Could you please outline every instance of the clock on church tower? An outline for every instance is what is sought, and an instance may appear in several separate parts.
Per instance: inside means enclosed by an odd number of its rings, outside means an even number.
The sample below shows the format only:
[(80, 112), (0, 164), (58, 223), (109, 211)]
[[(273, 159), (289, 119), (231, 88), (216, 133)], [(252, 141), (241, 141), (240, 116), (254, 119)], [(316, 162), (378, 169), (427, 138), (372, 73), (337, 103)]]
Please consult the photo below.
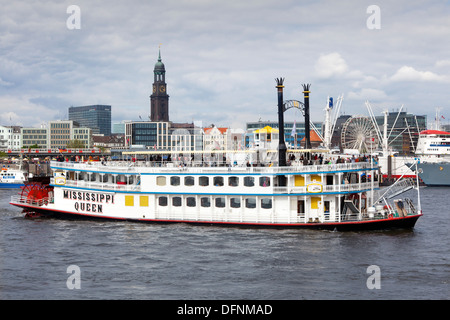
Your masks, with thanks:
[(169, 97), (166, 90), (167, 89), (167, 85), (165, 81), (165, 67), (161, 60), (161, 54), (159, 50), (159, 55), (158, 60), (154, 68), (154, 79), (152, 95), (150, 96), (151, 112), (151, 122), (169, 122), (168, 103)]

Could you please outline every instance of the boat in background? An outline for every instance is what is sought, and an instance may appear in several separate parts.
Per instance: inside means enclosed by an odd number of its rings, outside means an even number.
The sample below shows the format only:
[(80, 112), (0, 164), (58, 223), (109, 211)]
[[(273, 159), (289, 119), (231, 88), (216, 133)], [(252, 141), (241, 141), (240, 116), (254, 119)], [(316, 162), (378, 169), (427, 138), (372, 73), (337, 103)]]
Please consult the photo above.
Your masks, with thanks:
[(450, 186), (450, 132), (447, 132), (439, 130), (425, 130), (420, 133), (416, 151), (416, 155), (418, 162), (418, 175), (427, 186)]
[(19, 169), (13, 169), (8, 167), (4, 167), (1, 169), (0, 176), (0, 189), (14, 189), (19, 188), (25, 185), (25, 184), (28, 180), (28, 174), (25, 170)]

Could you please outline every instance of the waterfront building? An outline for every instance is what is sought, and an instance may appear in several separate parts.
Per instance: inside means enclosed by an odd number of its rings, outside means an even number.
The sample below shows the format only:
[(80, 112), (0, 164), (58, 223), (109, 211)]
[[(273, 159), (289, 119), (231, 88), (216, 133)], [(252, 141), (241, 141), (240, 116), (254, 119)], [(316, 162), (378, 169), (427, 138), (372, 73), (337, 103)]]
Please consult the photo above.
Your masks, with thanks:
[(207, 128), (203, 128), (203, 150), (228, 150), (227, 146), (228, 128), (224, 127), (217, 127), (213, 125)]
[(123, 121), (119, 123), (113, 123), (112, 126), (112, 134), (125, 134), (125, 123), (128, 121)]
[(80, 140), (83, 144), (85, 148), (89, 148), (91, 145), (91, 138), (92, 132), (90, 128), (80, 127), (78, 123), (74, 121), (70, 120), (59, 120), (55, 121), (50, 121), (48, 135), (49, 133), (49, 147), (52, 149), (63, 149), (67, 148), (71, 141), (76, 140)]
[(193, 123), (171, 123), (168, 137), (170, 146), (170, 151), (198, 151), (202, 150), (203, 146), (203, 131), (201, 127), (197, 126)]
[(86, 106), (69, 107), (69, 120), (76, 121), (82, 127), (86, 127), (91, 129), (93, 134), (98, 134), (111, 135), (111, 105), (88, 105)]
[(169, 122), (136, 121), (127, 121), (125, 124), (125, 147), (130, 147), (133, 145), (139, 145), (148, 148), (168, 150), (169, 146), (169, 140), (168, 136), (169, 132)]
[(29, 148), (32, 146), (36, 146), (36, 145), (41, 149), (48, 149), (49, 145), (49, 141), (48, 128), (44, 127), (45, 128), (22, 128), (21, 132), (22, 138), (22, 147), (25, 148)]
[(85, 148), (91, 148), (92, 144), (91, 131), (93, 130), (90, 128), (80, 128), (75, 127), (73, 130), (72, 136), (72, 140), (78, 140), (84, 147)]
[(93, 135), (92, 138), (92, 143), (94, 147), (100, 147), (112, 149), (123, 148), (125, 145), (125, 139), (123, 134), (113, 134), (109, 136), (99, 135)]
[(21, 148), (21, 135), (20, 131), (21, 127), (17, 126), (0, 126), (0, 150), (17, 150)]

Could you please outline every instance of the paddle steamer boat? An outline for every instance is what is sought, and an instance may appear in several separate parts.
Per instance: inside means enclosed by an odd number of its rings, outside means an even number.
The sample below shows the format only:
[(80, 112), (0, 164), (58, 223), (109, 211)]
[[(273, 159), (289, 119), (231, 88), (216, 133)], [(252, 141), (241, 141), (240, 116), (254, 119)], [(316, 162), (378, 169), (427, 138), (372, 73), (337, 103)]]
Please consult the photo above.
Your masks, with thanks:
[[(420, 208), (416, 208), (410, 199), (389, 201), (390, 196), (379, 190), (378, 169), (368, 162), (314, 165), (296, 164), (284, 167), (223, 166), (219, 167), (193, 166), (188, 167), (176, 162), (160, 163), (141, 161), (111, 161), (106, 165), (99, 162), (92, 163), (56, 162), (50, 163), (54, 174), (49, 185), (38, 184), (26, 186), (19, 195), (12, 197), (11, 204), (23, 208), (27, 212), (60, 216), (75, 216), (121, 220), (169, 223), (173, 222), (289, 228), (305, 227), (338, 230), (373, 229), (397, 227), (411, 228), (422, 214)], [(414, 181), (404, 179), (405, 185), (390, 189), (390, 195), (415, 187)]]

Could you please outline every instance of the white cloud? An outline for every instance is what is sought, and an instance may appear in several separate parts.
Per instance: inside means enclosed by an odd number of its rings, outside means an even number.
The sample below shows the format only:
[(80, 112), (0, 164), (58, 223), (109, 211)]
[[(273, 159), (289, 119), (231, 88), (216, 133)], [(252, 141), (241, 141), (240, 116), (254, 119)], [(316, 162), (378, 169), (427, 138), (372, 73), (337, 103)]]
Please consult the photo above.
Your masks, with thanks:
[(448, 77), (444, 76), (428, 71), (419, 71), (412, 67), (408, 66), (404, 66), (397, 70), (397, 71), (389, 80), (396, 81), (429, 81), (436, 82), (447, 81)]
[(315, 70), (319, 78), (330, 78), (336, 76), (343, 76), (349, 69), (347, 64), (340, 54), (335, 52), (335, 53), (326, 54), (326, 55), (322, 54), (318, 59), (315, 65)]
[(37, 126), (44, 122), (46, 123), (50, 120), (54, 120), (55, 112), (46, 107), (29, 101), (29, 99), (2, 95), (4, 96), (0, 96), (0, 125)]
[(315, 64), (315, 68), (316, 76), (320, 79), (346, 79), (355, 80), (364, 78), (362, 73), (358, 70), (351, 70), (344, 58), (337, 52), (326, 54), (321, 54), (317, 60)]
[(382, 101), (388, 98), (387, 94), (382, 90), (370, 88), (364, 88), (359, 91), (360, 92), (356, 92), (350, 91), (347, 96), (349, 98), (347, 99), (358, 100), (381, 101)]

